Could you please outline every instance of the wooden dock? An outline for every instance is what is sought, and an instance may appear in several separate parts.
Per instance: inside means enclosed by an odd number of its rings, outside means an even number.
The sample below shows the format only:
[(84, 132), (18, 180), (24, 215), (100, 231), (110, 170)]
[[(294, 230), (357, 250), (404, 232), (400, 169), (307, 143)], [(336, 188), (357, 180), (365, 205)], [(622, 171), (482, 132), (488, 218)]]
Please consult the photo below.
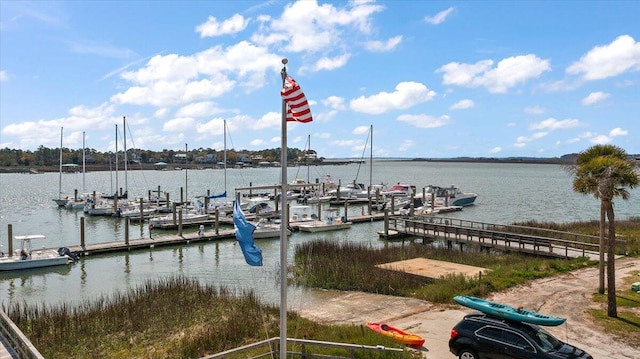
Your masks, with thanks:
[(466, 245), (475, 245), (487, 250), (493, 249), (503, 251), (518, 252), (553, 257), (569, 258), (578, 257), (588, 257), (595, 260), (599, 260), (599, 237), (532, 227), (494, 224), (442, 217), (432, 216), (413, 217), (403, 216), (390, 216), (384, 231), (378, 232), (381, 238), (392, 240), (410, 237), (422, 239), (424, 243), (436, 239), (443, 239), (449, 249), (456, 245), (462, 248)]
[(212, 231), (205, 231), (201, 234), (196, 232), (192, 233), (186, 233), (181, 235), (175, 234), (156, 235), (151, 238), (143, 238), (126, 241), (115, 241), (72, 246), (68, 247), (71, 252), (77, 255), (84, 256), (97, 254), (153, 248), (163, 246), (179, 245), (203, 242), (217, 240), (231, 239), (235, 238), (235, 231), (232, 229), (224, 229), (226, 230)]

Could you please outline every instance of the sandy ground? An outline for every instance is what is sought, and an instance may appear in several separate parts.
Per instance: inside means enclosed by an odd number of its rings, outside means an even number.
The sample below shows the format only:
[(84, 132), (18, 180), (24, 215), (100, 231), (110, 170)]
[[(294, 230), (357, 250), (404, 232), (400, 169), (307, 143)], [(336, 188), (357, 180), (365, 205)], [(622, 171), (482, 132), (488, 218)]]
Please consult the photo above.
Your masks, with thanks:
[[(384, 322), (420, 335), (426, 339), (422, 352), (424, 357), (432, 359), (454, 358), (447, 347), (451, 329), (465, 314), (473, 311), (460, 305), (442, 306), (415, 299), (354, 292), (325, 291), (323, 296), (303, 303), (290, 303), (299, 314), (315, 321), (331, 324), (362, 324), (368, 321)], [(597, 291), (598, 279), (597, 269), (587, 268), (556, 277), (542, 279), (495, 294), (488, 299), (515, 306), (520, 306), (548, 314), (567, 318), (566, 324), (556, 327), (545, 327), (553, 334), (562, 340), (575, 345), (587, 351), (596, 359), (617, 359), (640, 358), (640, 348), (633, 348), (600, 331), (586, 313), (588, 308), (606, 307), (606, 304), (592, 303), (591, 298), (592, 294)], [(640, 258), (623, 258), (616, 262), (617, 271), (616, 277), (620, 279), (629, 276), (631, 272), (640, 270)], [(622, 289), (620, 281), (617, 289)]]

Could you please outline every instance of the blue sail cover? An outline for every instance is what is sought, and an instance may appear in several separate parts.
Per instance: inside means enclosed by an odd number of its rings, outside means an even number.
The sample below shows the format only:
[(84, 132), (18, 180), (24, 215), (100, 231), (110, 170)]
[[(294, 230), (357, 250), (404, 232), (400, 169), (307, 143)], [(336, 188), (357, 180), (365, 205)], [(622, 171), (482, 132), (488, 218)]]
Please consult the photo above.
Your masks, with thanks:
[(227, 197), (227, 193), (226, 191), (222, 193), (217, 195), (211, 195), (207, 197), (210, 199), (221, 198), (225, 198)]
[(241, 248), (247, 264), (254, 266), (262, 266), (262, 252), (260, 248), (256, 246), (254, 242), (253, 233), (256, 228), (253, 224), (249, 223), (243, 213), (237, 200), (234, 201), (233, 220), (236, 227), (236, 238)]

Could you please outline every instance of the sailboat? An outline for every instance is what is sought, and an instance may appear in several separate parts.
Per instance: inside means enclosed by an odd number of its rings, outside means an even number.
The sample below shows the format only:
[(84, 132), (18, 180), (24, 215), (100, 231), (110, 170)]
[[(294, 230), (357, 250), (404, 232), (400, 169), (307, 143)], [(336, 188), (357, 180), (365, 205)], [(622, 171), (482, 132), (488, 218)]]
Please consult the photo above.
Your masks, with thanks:
[(62, 175), (63, 153), (62, 147), (63, 143), (63, 127), (61, 127), (60, 134), (60, 139), (59, 162), (59, 179), (58, 198), (52, 200), (60, 207), (64, 207), (68, 201), (68, 196), (62, 196)]
[(83, 138), (82, 161), (82, 187), (83, 191), (80, 197), (74, 194), (74, 198), (68, 200), (64, 207), (70, 209), (83, 209), (87, 199), (89, 195), (85, 191), (85, 175), (86, 171), (85, 158), (85, 133), (83, 130)]
[[(226, 120), (224, 120), (224, 156), (223, 160), (224, 162), (223, 166), (224, 172), (224, 192), (219, 194), (209, 195), (208, 198), (213, 201), (209, 203), (209, 210), (217, 210), (222, 213), (232, 213), (234, 208), (234, 201), (227, 198), (227, 151), (226, 136), (227, 127)], [(240, 202), (240, 208), (244, 210), (248, 206), (248, 202)]]

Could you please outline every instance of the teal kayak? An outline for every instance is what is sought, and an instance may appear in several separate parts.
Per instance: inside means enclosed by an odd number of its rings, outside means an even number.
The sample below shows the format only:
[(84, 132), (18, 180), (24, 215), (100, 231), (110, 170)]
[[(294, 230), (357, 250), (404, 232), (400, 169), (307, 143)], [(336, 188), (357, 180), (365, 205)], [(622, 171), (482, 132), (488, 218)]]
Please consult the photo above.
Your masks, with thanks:
[(546, 326), (556, 326), (560, 325), (566, 321), (566, 318), (551, 316), (528, 310), (521, 308), (517, 308), (507, 305), (471, 296), (456, 296), (452, 299), (457, 303), (462, 305), (482, 312), (486, 314), (505, 319), (529, 323)]

